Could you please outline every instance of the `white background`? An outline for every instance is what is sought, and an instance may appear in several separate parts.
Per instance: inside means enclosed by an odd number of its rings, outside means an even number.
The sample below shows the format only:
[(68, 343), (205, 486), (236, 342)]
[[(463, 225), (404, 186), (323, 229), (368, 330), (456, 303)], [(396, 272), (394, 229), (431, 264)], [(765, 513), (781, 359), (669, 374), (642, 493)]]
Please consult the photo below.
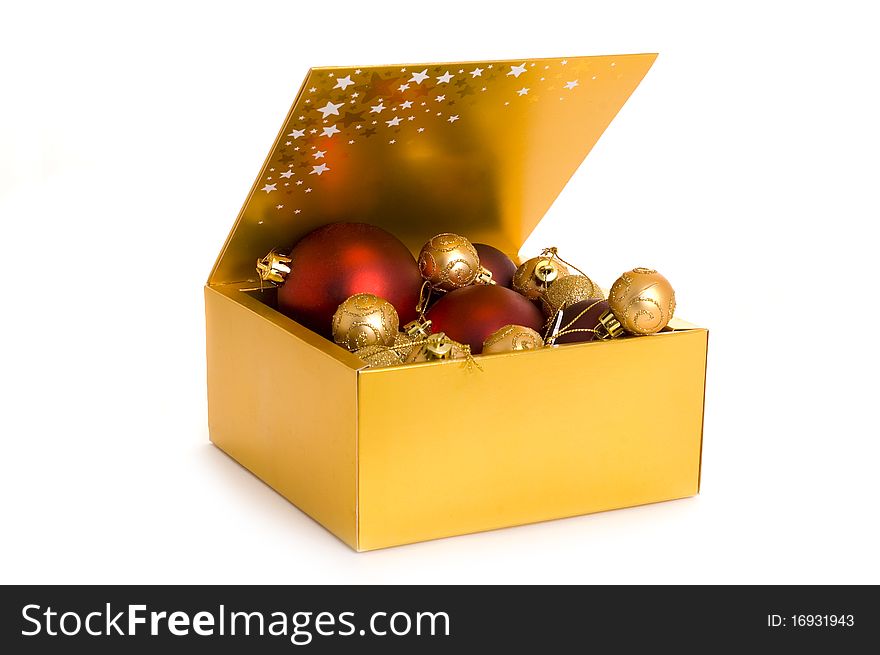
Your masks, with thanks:
[[(860, 3), (564, 3), (544, 2), (170, 3), (4, 3), (0, 25), (0, 277), (2, 281), (0, 411), (0, 582), (590, 582), (880, 582), (878, 523), (878, 305), (878, 63), (875, 22)], [(309, 66), (622, 53), (660, 51), (656, 64), (522, 252), (565, 241), (566, 254), (607, 287), (621, 271), (639, 265), (657, 267), (675, 284), (681, 317), (711, 328), (702, 494), (697, 498), (362, 554), (353, 552), (208, 443), (206, 420), (202, 284)]]

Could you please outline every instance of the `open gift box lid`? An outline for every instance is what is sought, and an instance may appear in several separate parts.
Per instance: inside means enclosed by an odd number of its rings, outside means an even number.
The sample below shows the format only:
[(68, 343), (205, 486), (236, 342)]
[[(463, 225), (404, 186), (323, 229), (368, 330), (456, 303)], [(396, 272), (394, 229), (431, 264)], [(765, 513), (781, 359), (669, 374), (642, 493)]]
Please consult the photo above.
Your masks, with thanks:
[(656, 54), (625, 55), (411, 65), (311, 68), (207, 281), (210, 286), (258, 283), (254, 262), (272, 249), (286, 250), (313, 228), (336, 221), (368, 222), (390, 231), (415, 252), (435, 233), (456, 232), (511, 253), (518, 250), (651, 66)]

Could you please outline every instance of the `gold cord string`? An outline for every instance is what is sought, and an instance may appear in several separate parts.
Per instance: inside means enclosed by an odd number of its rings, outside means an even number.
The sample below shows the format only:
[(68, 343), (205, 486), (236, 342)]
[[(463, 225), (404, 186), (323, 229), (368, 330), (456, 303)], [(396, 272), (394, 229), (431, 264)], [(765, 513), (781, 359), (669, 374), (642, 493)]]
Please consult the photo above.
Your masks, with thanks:
[[(599, 333), (597, 330), (589, 328), (572, 328), (572, 326), (590, 310), (600, 303), (604, 301), (603, 299), (598, 299), (582, 310), (570, 321), (558, 331), (555, 335), (549, 336), (549, 327), (548, 330), (548, 337), (544, 341), (551, 340), (554, 342), (560, 336), (577, 332), (591, 332), (598, 335)], [(564, 311), (560, 308), (554, 316), (554, 320), (559, 312)]]
[[(429, 344), (432, 341), (431, 336), (423, 339), (390, 346), (380, 346), (378, 350), (394, 352), (399, 355), (405, 350), (411, 349)], [(447, 338), (446, 341), (461, 349), (465, 352), (464, 364), (468, 370), (475, 368), (482, 371), (483, 370), (481, 366), (472, 355), (470, 346), (466, 344), (462, 344), (451, 339)], [(436, 341), (436, 338), (432, 340)]]
[(583, 271), (576, 266), (567, 261), (558, 255), (558, 251), (557, 247), (550, 247), (545, 249), (541, 252), (541, 256), (544, 257), (550, 256), (550, 260), (557, 259), (564, 264), (569, 267), (573, 269), (579, 273), (583, 276), (588, 277)]

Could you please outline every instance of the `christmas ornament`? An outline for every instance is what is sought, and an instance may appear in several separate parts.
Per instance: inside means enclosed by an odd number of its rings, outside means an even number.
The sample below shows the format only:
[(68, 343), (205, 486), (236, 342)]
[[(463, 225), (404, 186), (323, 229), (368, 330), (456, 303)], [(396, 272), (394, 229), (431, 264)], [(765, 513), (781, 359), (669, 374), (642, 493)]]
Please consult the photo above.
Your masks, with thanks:
[(529, 299), (534, 300), (541, 298), (555, 281), (569, 274), (568, 268), (557, 259), (544, 255), (527, 260), (516, 269), (512, 281), (512, 288)]
[(438, 360), (461, 359), (471, 359), (471, 352), (468, 346), (455, 341), (440, 331), (433, 334), (426, 339), (417, 342), (405, 359), (405, 363), (413, 363)]
[(372, 345), (357, 349), (354, 354), (364, 361), (370, 368), (378, 368), (397, 365), (400, 365), (403, 361), (399, 353), (393, 349), (384, 346), (376, 345)]
[(609, 309), (619, 324), (619, 328), (609, 323), (608, 336), (618, 336), (620, 328), (635, 335), (647, 335), (656, 333), (665, 327), (673, 315), (675, 307), (675, 299), (674, 290), (666, 278), (652, 269), (644, 268), (636, 268), (621, 275), (612, 286), (608, 297)]
[(480, 265), (491, 273), (491, 278), (493, 282), (500, 286), (510, 288), (512, 283), (513, 276), (516, 271), (517, 266), (511, 258), (498, 249), (486, 244), (478, 243), (474, 243), (473, 245), (478, 254)]
[(549, 287), (542, 298), (542, 306), (547, 316), (551, 317), (558, 311), (588, 298), (604, 298), (602, 291), (590, 278), (584, 275), (569, 275), (558, 279)]
[(546, 340), (547, 345), (587, 342), (604, 337), (604, 329), (599, 318), (608, 312), (609, 304), (605, 299), (588, 298), (575, 303), (559, 311), (551, 322), (551, 331)]
[(278, 290), (278, 309), (305, 326), (325, 336), (330, 336), (331, 319), (338, 306), (350, 296), (360, 293), (370, 293), (385, 299), (393, 305), (404, 323), (415, 319), (422, 281), (417, 264), (406, 246), (395, 237), (380, 228), (362, 223), (332, 223), (314, 230), (297, 243), (287, 257), (277, 261), (269, 255), (257, 265), (261, 280), (284, 283)]
[(531, 302), (519, 294), (509, 289), (495, 285), (475, 285), (450, 292), (439, 299), (435, 305), (428, 310), (426, 317), (431, 320), (435, 331), (443, 332), (453, 339), (469, 346), (472, 353), (477, 354), (482, 351), (483, 342), (494, 332), (505, 325), (512, 324), (524, 326), (538, 331), (542, 329), (544, 318), (539, 309)]
[(398, 333), (399, 319), (396, 310), (389, 302), (372, 294), (362, 293), (350, 297), (340, 304), (332, 319), (332, 333), (334, 341), (352, 351), (372, 345), (392, 345)]
[(540, 334), (530, 328), (518, 325), (506, 325), (492, 333), (483, 343), (482, 354), (486, 354), (535, 349), (543, 347), (544, 343)]
[(464, 237), (450, 233), (444, 233), (435, 236), (424, 245), (419, 255), (418, 264), (422, 277), (437, 291), (450, 291), (470, 285), (478, 281), (491, 284), (491, 273), (481, 268), (479, 256), (473, 245)]

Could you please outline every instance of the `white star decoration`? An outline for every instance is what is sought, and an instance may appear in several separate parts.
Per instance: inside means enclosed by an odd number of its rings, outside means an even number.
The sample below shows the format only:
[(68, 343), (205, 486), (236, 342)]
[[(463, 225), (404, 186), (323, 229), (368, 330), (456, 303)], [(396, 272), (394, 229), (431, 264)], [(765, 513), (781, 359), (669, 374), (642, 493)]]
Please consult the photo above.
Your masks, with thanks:
[(350, 75), (344, 76), (346, 77), (337, 78), (336, 85), (332, 88), (339, 88), (344, 91), (347, 87), (347, 86), (354, 85), (354, 83), (351, 79)]
[(413, 73), (412, 77), (410, 78), (409, 82), (414, 82), (417, 84), (421, 84), (421, 82), (428, 78), (427, 69), (425, 69), (419, 73)]
[(323, 107), (316, 110), (322, 113), (323, 118), (327, 118), (328, 115), (339, 115), (339, 109), (344, 105), (341, 103), (335, 104), (328, 100), (327, 104)]
[[(457, 87), (463, 85), (468, 76), (473, 80), (483, 77), (485, 72), (491, 77), (500, 74), (517, 79), (531, 68), (539, 68), (538, 75), (547, 75), (546, 71), (553, 67), (541, 61), (541, 66), (526, 61), (518, 65), (498, 65), (498, 71), (493, 70), (493, 64), (487, 64), (481, 67), (473, 65), (469, 71), (464, 68), (455, 69), (459, 78), (455, 86), (450, 84), (457, 75), (446, 69), (443, 74), (437, 75), (435, 67), (430, 75), (427, 67), (419, 72), (409, 71), (410, 77), (406, 78), (407, 69), (400, 69), (403, 74), (394, 82), (398, 84), (396, 91), (400, 93), (393, 100), (389, 99), (390, 105), (386, 106), (381, 97), (375, 99), (376, 104), (371, 106), (369, 102), (360, 103), (370, 108), (369, 114), (380, 114), (387, 109), (391, 110), (392, 116), (386, 120), (382, 120), (388, 128), (407, 128), (403, 121), (414, 121), (419, 114), (414, 114), (418, 107), (425, 108), (427, 115), (437, 114), (430, 120), (445, 121), (452, 125), (461, 119), (460, 114), (450, 114), (445, 111), (447, 106), (451, 109), (455, 104), (456, 95), (450, 95), (449, 88), (458, 91)], [(300, 147), (293, 147), (295, 140), (308, 137), (311, 142), (317, 144), (314, 135), (331, 137), (337, 134), (344, 133), (343, 139), (347, 139), (348, 145), (354, 145), (356, 140), (348, 137), (356, 136), (355, 129), (359, 130), (363, 127), (360, 123), (369, 124), (370, 120), (358, 119), (359, 115), (355, 114), (355, 120), (350, 120), (350, 114), (345, 116), (346, 126), (344, 130), (339, 128), (338, 124), (341, 118), (336, 118), (336, 124), (328, 125), (331, 116), (339, 117), (341, 108), (346, 107), (348, 112), (361, 111), (360, 106), (356, 109), (347, 107), (348, 104), (357, 105), (359, 93), (340, 94), (340, 102), (335, 102), (326, 96), (334, 95), (332, 91), (328, 92), (329, 86), (322, 92), (316, 87), (308, 88), (309, 94), (317, 94), (313, 96), (314, 103), (306, 105), (312, 101), (307, 99), (301, 100), (303, 110), (309, 110), (313, 109), (321, 113), (323, 125), (320, 125), (318, 120), (313, 119), (313, 125), (317, 124), (316, 128), (309, 126), (298, 129), (291, 128), (291, 132), (287, 135), (290, 140), (283, 143), (291, 149), (285, 152), (298, 151)], [(310, 145), (310, 150), (304, 146), (300, 154), (304, 156), (306, 152), (311, 152), (315, 165), (307, 165), (307, 160), (298, 159), (298, 166), (305, 166), (308, 171), (309, 175), (295, 173), (293, 169), (295, 164), (288, 164), (288, 170), (281, 169), (280, 177), (284, 182), (285, 191), (288, 195), (293, 191), (292, 184), (303, 185), (303, 180), (310, 175), (315, 175), (319, 177), (326, 172), (332, 172), (326, 160), (327, 150), (316, 150), (317, 145)], [(532, 102), (543, 98), (542, 92), (549, 89), (551, 93), (556, 83), (556, 90), (560, 88), (571, 91), (580, 86), (579, 79), (566, 80), (560, 71), (554, 81), (549, 75), (534, 81), (537, 96), (530, 98)], [(361, 75), (362, 71), (358, 69), (343, 76), (336, 74), (326, 73), (335, 83), (332, 89), (344, 92), (352, 86), (363, 84), (364, 80), (356, 82), (353, 77)], [(419, 105), (413, 100), (402, 100), (409, 94), (405, 93), (416, 85), (420, 85), (427, 80), (429, 82), (426, 91), (419, 95), (428, 96), (419, 99)], [(265, 184), (259, 189), (267, 194), (274, 192), (280, 182), (273, 182), (271, 176), (264, 178)], [(518, 89), (514, 89), (517, 97), (531, 96), (532, 87), (524, 86)], [(430, 103), (430, 91), (435, 88), (433, 100), (444, 105), (438, 108), (444, 111), (438, 111)], [(413, 124), (417, 134), (421, 134), (426, 131), (426, 127)], [(387, 133), (386, 140), (389, 145), (393, 145), (399, 142)], [(439, 93), (439, 85), (447, 85), (446, 93)], [(478, 87), (474, 86), (472, 90), (488, 91), (487, 86)], [(378, 120), (372, 120), (373, 130), (377, 127), (381, 127)], [(568, 60), (558, 60), (558, 65), (564, 66), (568, 65)], [(504, 107), (517, 104), (511, 98), (511, 102), (503, 102)], [(299, 116), (300, 126), (306, 120), (306, 116)], [(278, 203), (275, 208), (279, 210), (285, 208), (284, 204)], [(294, 214), (300, 214), (301, 209), (289, 209)], [(308, 187), (303, 190), (308, 194), (313, 191), (312, 187)], [(401, 135), (401, 129), (396, 129), (394, 136)], [(567, 99), (568, 95), (563, 93), (559, 100)], [(326, 102), (322, 107), (315, 106), (322, 101)], [(329, 179), (338, 179), (338, 172)], [(429, 83), (432, 77), (436, 80), (435, 84)], [(302, 179), (290, 181), (295, 176)], [(330, 146), (332, 142), (326, 142), (326, 146)], [(371, 85), (367, 84), (363, 87), (366, 89)], [(504, 68), (510, 68), (505, 74)], [(448, 97), (453, 99), (446, 103)], [(374, 89), (373, 94), (380, 90)], [(381, 115), (375, 117), (381, 120)], [(400, 143), (406, 144), (406, 139)], [(570, 73), (577, 73), (573, 69)], [(468, 91), (471, 87), (465, 87)], [(593, 76), (593, 80), (598, 78)]]

